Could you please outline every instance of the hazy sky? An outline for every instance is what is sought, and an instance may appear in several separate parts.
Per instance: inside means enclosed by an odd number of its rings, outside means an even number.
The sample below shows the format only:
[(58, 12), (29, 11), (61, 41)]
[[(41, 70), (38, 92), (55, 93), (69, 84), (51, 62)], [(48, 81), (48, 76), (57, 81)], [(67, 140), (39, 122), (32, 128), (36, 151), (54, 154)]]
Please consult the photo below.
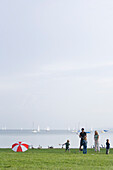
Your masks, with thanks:
[(40, 124), (40, 128), (45, 128), (48, 126), (51, 128), (71, 128), (78, 127), (78, 125), (88, 127), (113, 127), (113, 45), (113, 0), (0, 0), (0, 128), (4, 127), (11, 128), (33, 128), (33, 122), (36, 129)]

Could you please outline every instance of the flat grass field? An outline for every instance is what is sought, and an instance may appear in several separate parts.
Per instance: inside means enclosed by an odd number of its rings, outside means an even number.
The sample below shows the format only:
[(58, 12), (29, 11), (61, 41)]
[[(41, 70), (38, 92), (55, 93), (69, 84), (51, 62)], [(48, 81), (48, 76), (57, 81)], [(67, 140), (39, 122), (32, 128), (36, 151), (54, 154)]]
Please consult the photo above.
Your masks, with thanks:
[(94, 149), (88, 149), (88, 153), (85, 155), (83, 155), (82, 151), (79, 153), (78, 149), (70, 149), (70, 152), (65, 152), (65, 149), (29, 149), (28, 151), (24, 152), (14, 152), (10, 149), (0, 149), (0, 169), (8, 169), (15, 170), (32, 169), (36, 170), (38, 169), (45, 170), (43, 169), (54, 170), (69, 170), (73, 169), (80, 170), (96, 170), (100, 169), (104, 170), (109, 170), (113, 169), (113, 149), (110, 149), (110, 151), (109, 155), (106, 155), (105, 153), (105, 149), (101, 149), (100, 153), (96, 153), (95, 154)]

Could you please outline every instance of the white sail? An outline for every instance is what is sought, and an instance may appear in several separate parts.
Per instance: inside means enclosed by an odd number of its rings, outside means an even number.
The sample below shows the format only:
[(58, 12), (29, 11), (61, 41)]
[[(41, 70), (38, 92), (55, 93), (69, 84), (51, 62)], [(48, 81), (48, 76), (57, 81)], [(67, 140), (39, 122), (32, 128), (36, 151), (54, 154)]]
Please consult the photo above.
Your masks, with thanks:
[(37, 131), (40, 132), (40, 128), (39, 125)]

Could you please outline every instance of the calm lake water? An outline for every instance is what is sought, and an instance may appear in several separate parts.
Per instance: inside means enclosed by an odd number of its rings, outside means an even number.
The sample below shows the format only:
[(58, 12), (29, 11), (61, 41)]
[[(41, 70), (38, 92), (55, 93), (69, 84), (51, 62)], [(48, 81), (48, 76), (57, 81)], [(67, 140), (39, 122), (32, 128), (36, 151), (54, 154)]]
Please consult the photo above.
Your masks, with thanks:
[[(79, 147), (80, 139), (76, 133), (71, 131), (72, 130), (50, 130), (48, 131), (44, 130), (40, 130), (40, 132), (34, 132), (31, 130), (0, 130), (0, 148), (11, 148), (12, 144), (18, 141), (23, 141), (36, 148), (40, 145), (43, 147), (41, 148), (48, 148), (48, 146), (52, 146), (55, 148), (61, 148), (61, 145), (58, 144), (64, 144), (67, 140), (68, 138), (70, 141), (70, 148), (77, 148)], [(113, 130), (109, 130), (108, 132), (104, 133), (103, 133), (100, 131), (98, 131), (100, 136), (100, 146), (103, 145), (105, 145), (107, 137), (109, 140), (110, 138), (110, 144), (112, 148), (113, 146)], [(91, 134), (87, 134), (88, 146), (88, 148), (91, 148), (94, 144), (94, 132), (89, 133)]]

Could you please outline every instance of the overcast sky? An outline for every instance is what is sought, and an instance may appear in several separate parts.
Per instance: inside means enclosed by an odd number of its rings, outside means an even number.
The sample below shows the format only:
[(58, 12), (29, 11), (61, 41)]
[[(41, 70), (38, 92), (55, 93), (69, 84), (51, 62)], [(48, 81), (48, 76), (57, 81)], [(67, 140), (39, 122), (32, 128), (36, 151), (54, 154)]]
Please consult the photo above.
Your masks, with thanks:
[(0, 128), (4, 127), (11, 128), (33, 128), (33, 122), (36, 129), (40, 124), (40, 128), (45, 128), (48, 126), (51, 128), (77, 128), (79, 123), (80, 126), (99, 128), (100, 127), (113, 127), (113, 45), (113, 0), (0, 0)]

